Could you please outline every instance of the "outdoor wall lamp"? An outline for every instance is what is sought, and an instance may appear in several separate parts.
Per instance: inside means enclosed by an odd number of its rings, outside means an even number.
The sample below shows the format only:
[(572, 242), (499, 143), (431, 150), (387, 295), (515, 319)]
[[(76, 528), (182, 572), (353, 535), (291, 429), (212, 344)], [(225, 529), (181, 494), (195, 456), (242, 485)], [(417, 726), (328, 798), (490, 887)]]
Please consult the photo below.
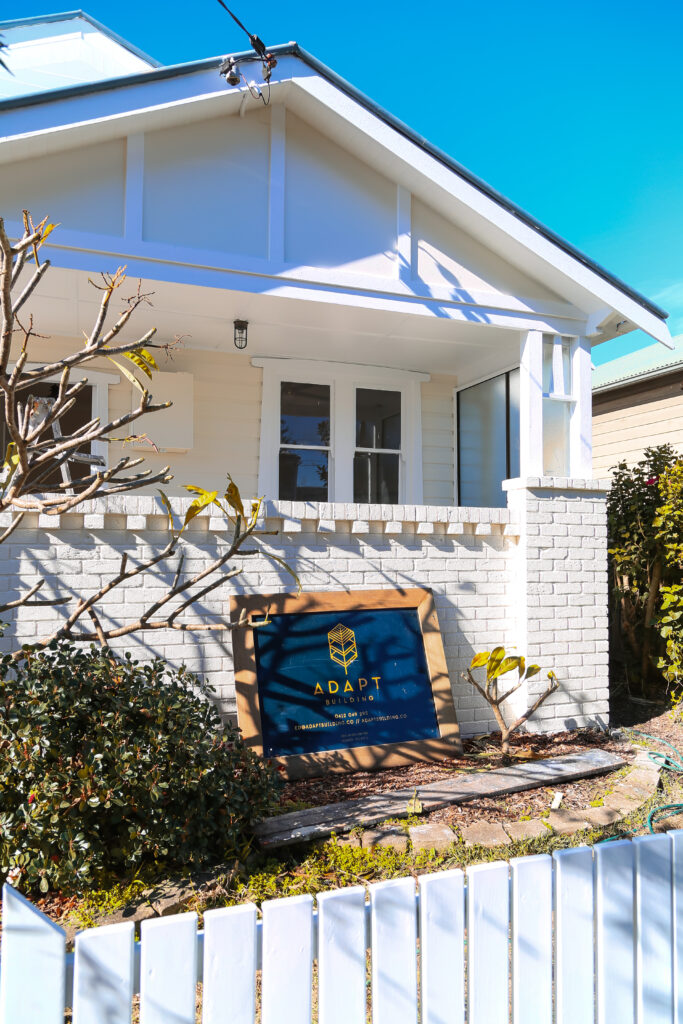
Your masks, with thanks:
[(237, 319), (234, 322), (234, 344), (237, 349), (242, 350), (246, 348), (247, 344), (248, 321)]

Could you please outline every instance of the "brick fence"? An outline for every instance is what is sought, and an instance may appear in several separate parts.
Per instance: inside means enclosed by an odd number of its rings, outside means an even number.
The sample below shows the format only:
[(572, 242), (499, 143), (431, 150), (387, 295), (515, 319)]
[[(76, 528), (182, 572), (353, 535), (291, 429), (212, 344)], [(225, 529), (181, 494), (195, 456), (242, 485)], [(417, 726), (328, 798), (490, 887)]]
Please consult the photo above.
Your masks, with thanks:
[[(604, 481), (537, 480), (508, 482), (508, 509), (493, 509), (267, 502), (262, 526), (277, 533), (262, 540), (263, 555), (245, 560), (242, 574), (203, 601), (191, 616), (218, 623), (228, 621), (230, 593), (291, 591), (292, 579), (266, 555), (271, 550), (295, 569), (305, 590), (343, 590), (426, 586), (433, 589), (459, 718), (464, 733), (482, 732), (495, 727), (487, 706), (459, 676), (475, 652), (499, 643), (515, 648), (541, 664), (545, 671), (529, 683), (531, 695), (546, 684), (546, 669), (553, 667), (562, 687), (540, 711), (531, 727), (555, 730), (593, 723), (607, 724), (607, 577)], [(132, 560), (158, 548), (165, 540), (168, 520), (157, 498), (130, 495), (89, 502), (83, 513), (54, 517), (29, 516), (0, 550), (3, 591), (13, 597), (45, 575), (47, 593), (79, 595), (90, 592), (117, 570), (124, 550)], [(183, 662), (212, 682), (221, 714), (232, 716), (235, 710), (230, 633), (192, 634), (171, 631), (126, 638), (121, 646), (142, 659), (158, 654), (176, 665)], [(104, 605), (104, 620), (119, 623), (137, 615), (164, 590), (176, 568), (170, 564), (138, 578)], [(221, 518), (205, 515), (194, 520), (187, 532), (185, 570), (195, 572), (228, 543), (227, 527)], [(46, 634), (64, 613), (52, 608), (21, 609), (0, 644), (6, 650), (17, 636), (24, 643)], [(189, 502), (178, 498), (173, 506), (182, 515)], [(520, 690), (514, 707), (521, 708), (527, 696)]]

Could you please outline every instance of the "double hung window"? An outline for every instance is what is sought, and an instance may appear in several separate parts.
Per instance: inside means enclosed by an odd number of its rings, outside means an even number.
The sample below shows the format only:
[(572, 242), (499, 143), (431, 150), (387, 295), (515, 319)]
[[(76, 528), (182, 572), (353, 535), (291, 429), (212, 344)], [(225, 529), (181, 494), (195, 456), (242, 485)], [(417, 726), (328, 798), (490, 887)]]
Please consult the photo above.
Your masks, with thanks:
[(428, 379), (426, 375), (344, 364), (309, 364), (294, 360), (253, 360), (264, 369), (259, 478), (259, 493), (287, 501), (352, 501), (360, 503), (393, 504), (422, 501), (420, 406), (420, 380)]

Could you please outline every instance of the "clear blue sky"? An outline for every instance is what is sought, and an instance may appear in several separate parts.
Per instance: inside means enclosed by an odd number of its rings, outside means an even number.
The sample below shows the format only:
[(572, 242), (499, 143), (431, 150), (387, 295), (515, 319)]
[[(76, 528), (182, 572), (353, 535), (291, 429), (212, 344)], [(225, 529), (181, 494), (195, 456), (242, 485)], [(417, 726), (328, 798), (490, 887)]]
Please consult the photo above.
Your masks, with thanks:
[[(263, 0), (258, 4), (235, 0), (233, 8), (244, 23), (268, 45), (295, 40), (348, 80), (604, 266), (669, 311), (672, 334), (683, 332), (683, 6), (680, 0), (577, 0), (561, 3), (537, 0), (490, 0), (486, 3), (347, 0), (343, 3), (302, 0)], [(85, 11), (164, 63), (176, 63), (244, 49), (247, 40), (215, 0), (118, 0), (85, 0)], [(2, 17), (21, 17), (69, 9), (49, 0), (16, 0), (4, 7)], [(595, 363), (617, 354), (612, 342), (593, 350)], [(635, 332), (620, 344), (620, 353), (649, 341)]]

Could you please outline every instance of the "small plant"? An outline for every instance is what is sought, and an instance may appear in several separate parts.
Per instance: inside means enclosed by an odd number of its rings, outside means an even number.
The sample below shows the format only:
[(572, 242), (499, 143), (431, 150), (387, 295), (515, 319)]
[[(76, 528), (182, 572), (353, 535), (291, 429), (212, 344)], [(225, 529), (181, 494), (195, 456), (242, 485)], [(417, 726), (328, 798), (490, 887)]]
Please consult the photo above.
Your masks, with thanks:
[[(500, 706), (519, 689), (525, 681), (538, 674), (541, 670), (538, 665), (527, 666), (523, 656), (506, 655), (504, 647), (498, 646), (490, 652), (482, 652), (475, 655), (468, 669), (463, 675), (475, 688), (491, 707), (501, 731), (501, 749), (504, 754), (510, 753), (509, 737), (528, 721), (545, 700), (558, 689), (559, 683), (553, 671), (548, 672), (549, 685), (524, 714), (511, 724), (507, 725)], [(518, 682), (509, 689), (503, 692), (499, 691), (499, 678), (516, 670), (518, 674)], [(486, 678), (483, 687), (472, 675), (473, 670), (484, 668), (486, 672)]]
[(20, 662), (7, 655), (0, 660), (0, 869), (20, 888), (32, 892), (53, 889), (81, 891), (144, 871), (191, 868), (246, 856), (253, 840), (252, 821), (266, 814), (279, 795), (280, 781), (274, 768), (247, 749), (236, 729), (222, 724), (207, 695), (208, 687), (184, 668), (172, 669), (159, 660), (143, 665), (127, 657), (118, 661), (110, 650), (56, 642), (43, 652), (25, 648)]

